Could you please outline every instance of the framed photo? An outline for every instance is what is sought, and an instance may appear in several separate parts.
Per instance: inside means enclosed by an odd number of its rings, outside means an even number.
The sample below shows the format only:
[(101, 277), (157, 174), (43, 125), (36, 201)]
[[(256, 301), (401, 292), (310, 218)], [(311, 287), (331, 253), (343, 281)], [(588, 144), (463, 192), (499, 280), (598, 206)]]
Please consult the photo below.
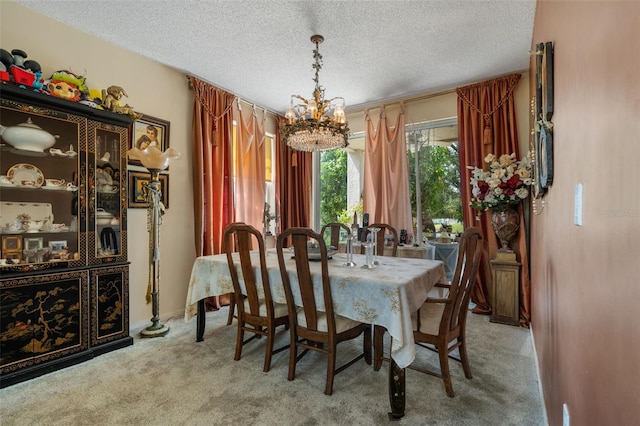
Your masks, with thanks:
[[(128, 170), (128, 189), (129, 193), (128, 198), (128, 208), (147, 208), (148, 206), (147, 200), (148, 190), (148, 186), (150, 182), (150, 173)], [(159, 177), (160, 182), (161, 200), (166, 208), (169, 208), (169, 174), (160, 174)]]
[(2, 235), (2, 252), (9, 251), (17, 251), (22, 252), (22, 236), (16, 235), (17, 236), (6, 235)]
[[(129, 149), (135, 148), (143, 149), (149, 146), (157, 146), (163, 153), (169, 146), (170, 122), (144, 114), (142, 118), (134, 121)], [(128, 163), (141, 166), (141, 162), (133, 159), (128, 159)]]
[(43, 240), (42, 236), (37, 238), (24, 238), (24, 246), (26, 250), (35, 250), (42, 249), (43, 247)]
[(48, 245), (52, 254), (57, 254), (66, 247), (67, 247), (67, 241), (65, 240), (61, 240), (59, 241), (49, 241)]

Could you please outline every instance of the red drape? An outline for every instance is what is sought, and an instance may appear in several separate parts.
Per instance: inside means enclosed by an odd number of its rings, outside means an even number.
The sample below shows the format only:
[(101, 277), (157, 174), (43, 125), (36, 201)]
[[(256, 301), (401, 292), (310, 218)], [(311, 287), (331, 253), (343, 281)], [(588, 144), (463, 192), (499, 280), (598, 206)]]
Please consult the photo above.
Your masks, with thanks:
[(278, 117), (276, 125), (277, 125), (275, 150), (276, 160), (276, 207), (280, 216), (278, 223), (278, 233), (290, 227), (309, 227), (310, 221), (311, 198), (312, 190), (312, 153), (292, 150), (285, 144), (280, 135), (280, 130), (284, 122), (284, 117)]
[[(464, 226), (479, 226), (483, 233), (484, 258), (479, 270), (479, 280), (472, 293), (472, 301), (477, 305), (473, 312), (487, 314), (491, 312), (489, 292), (492, 276), (488, 260), (494, 258), (499, 247), (499, 242), (492, 228), (490, 211), (479, 214), (469, 206), (471, 192), (470, 181), (470, 171), (466, 166), (485, 167), (484, 158), (487, 154), (492, 153), (498, 156), (515, 152), (519, 159), (519, 152), (515, 103), (513, 92), (521, 77), (520, 73), (507, 76), (463, 87), (457, 89), (458, 104), (459, 147)], [(520, 230), (511, 245), (521, 265), (520, 294), (520, 321), (523, 326), (528, 326), (530, 319), (530, 284), (526, 234), (522, 202), (518, 207), (520, 218)]]
[(365, 115), (365, 156), (363, 202), (364, 212), (370, 213), (370, 223), (385, 223), (395, 227), (399, 233), (401, 229), (411, 230), (412, 226), (409, 193), (404, 112), (404, 105), (400, 104), (400, 110), (395, 124), (392, 128), (388, 124), (385, 110), (382, 106), (377, 127), (375, 127), (367, 111)]
[[(223, 90), (217, 88), (194, 77), (188, 76), (194, 95), (192, 131), (193, 161), (194, 221), (196, 252), (198, 256), (222, 253), (222, 233), (225, 226), (233, 220), (233, 197), (230, 176), (231, 152), (231, 139), (233, 122), (232, 105), (235, 96)], [(216, 309), (220, 303), (217, 297), (207, 301)]]

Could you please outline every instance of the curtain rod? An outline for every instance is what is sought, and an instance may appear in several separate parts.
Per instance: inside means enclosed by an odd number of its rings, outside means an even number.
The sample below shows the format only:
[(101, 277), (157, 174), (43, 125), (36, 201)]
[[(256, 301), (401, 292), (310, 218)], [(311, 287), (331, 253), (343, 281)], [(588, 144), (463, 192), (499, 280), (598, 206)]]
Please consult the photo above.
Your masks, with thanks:
[(417, 95), (413, 97), (404, 98), (388, 99), (385, 101), (378, 101), (367, 103), (360, 104), (345, 108), (345, 112), (350, 113), (363, 112), (367, 109), (371, 109), (380, 108), (396, 104), (405, 103), (411, 103), (456, 92), (456, 88), (451, 88), (453, 89), (449, 89), (437, 92), (427, 94)]
[[(215, 87), (228, 92), (235, 96), (236, 100), (238, 99), (242, 102), (252, 107), (255, 106), (255, 107), (273, 115), (277, 117), (282, 117), (282, 114), (265, 107), (261, 106), (256, 103), (239, 96), (232, 91), (226, 89), (218, 86), (207, 81), (203, 80), (196, 76), (192, 76), (197, 78), (210, 84)], [(193, 86), (189, 78), (189, 75), (185, 75), (188, 85), (189, 89), (193, 91)]]

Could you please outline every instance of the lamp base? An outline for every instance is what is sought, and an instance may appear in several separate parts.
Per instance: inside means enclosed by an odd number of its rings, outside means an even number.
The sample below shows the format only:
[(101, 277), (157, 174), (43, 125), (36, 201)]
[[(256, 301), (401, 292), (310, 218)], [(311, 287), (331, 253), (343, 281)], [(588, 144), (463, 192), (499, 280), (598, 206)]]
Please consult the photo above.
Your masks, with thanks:
[(158, 337), (162, 337), (166, 335), (170, 330), (169, 326), (162, 324), (158, 323), (143, 329), (140, 333), (141, 337), (146, 338)]

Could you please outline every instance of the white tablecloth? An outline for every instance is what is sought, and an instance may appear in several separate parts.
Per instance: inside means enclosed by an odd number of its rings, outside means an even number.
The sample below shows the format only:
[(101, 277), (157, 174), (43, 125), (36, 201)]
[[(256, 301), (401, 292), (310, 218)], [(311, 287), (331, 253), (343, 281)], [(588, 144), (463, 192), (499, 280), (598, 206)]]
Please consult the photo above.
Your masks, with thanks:
[[(354, 255), (355, 267), (343, 266), (347, 254), (335, 254), (329, 262), (329, 274), (331, 278), (332, 294), (336, 313), (360, 322), (385, 326), (393, 338), (391, 353), (399, 367), (404, 368), (414, 360), (415, 348), (411, 326), (411, 313), (416, 311), (426, 299), (428, 293), (435, 284), (447, 282), (443, 263), (439, 261), (409, 258), (377, 257), (379, 264), (375, 269), (364, 269), (360, 267), (364, 262), (364, 255)], [(185, 320), (189, 320), (197, 314), (197, 303), (204, 298), (234, 292), (225, 254), (198, 257), (194, 263), (186, 299)], [(268, 249), (266, 259), (274, 302), (286, 303), (277, 257), (274, 249)], [(321, 275), (319, 262), (311, 262), (312, 272), (317, 293), (321, 291)], [(257, 252), (253, 264), (259, 264)], [(296, 277), (291, 276), (292, 284), (296, 282)], [(287, 261), (294, 262), (287, 255)]]

